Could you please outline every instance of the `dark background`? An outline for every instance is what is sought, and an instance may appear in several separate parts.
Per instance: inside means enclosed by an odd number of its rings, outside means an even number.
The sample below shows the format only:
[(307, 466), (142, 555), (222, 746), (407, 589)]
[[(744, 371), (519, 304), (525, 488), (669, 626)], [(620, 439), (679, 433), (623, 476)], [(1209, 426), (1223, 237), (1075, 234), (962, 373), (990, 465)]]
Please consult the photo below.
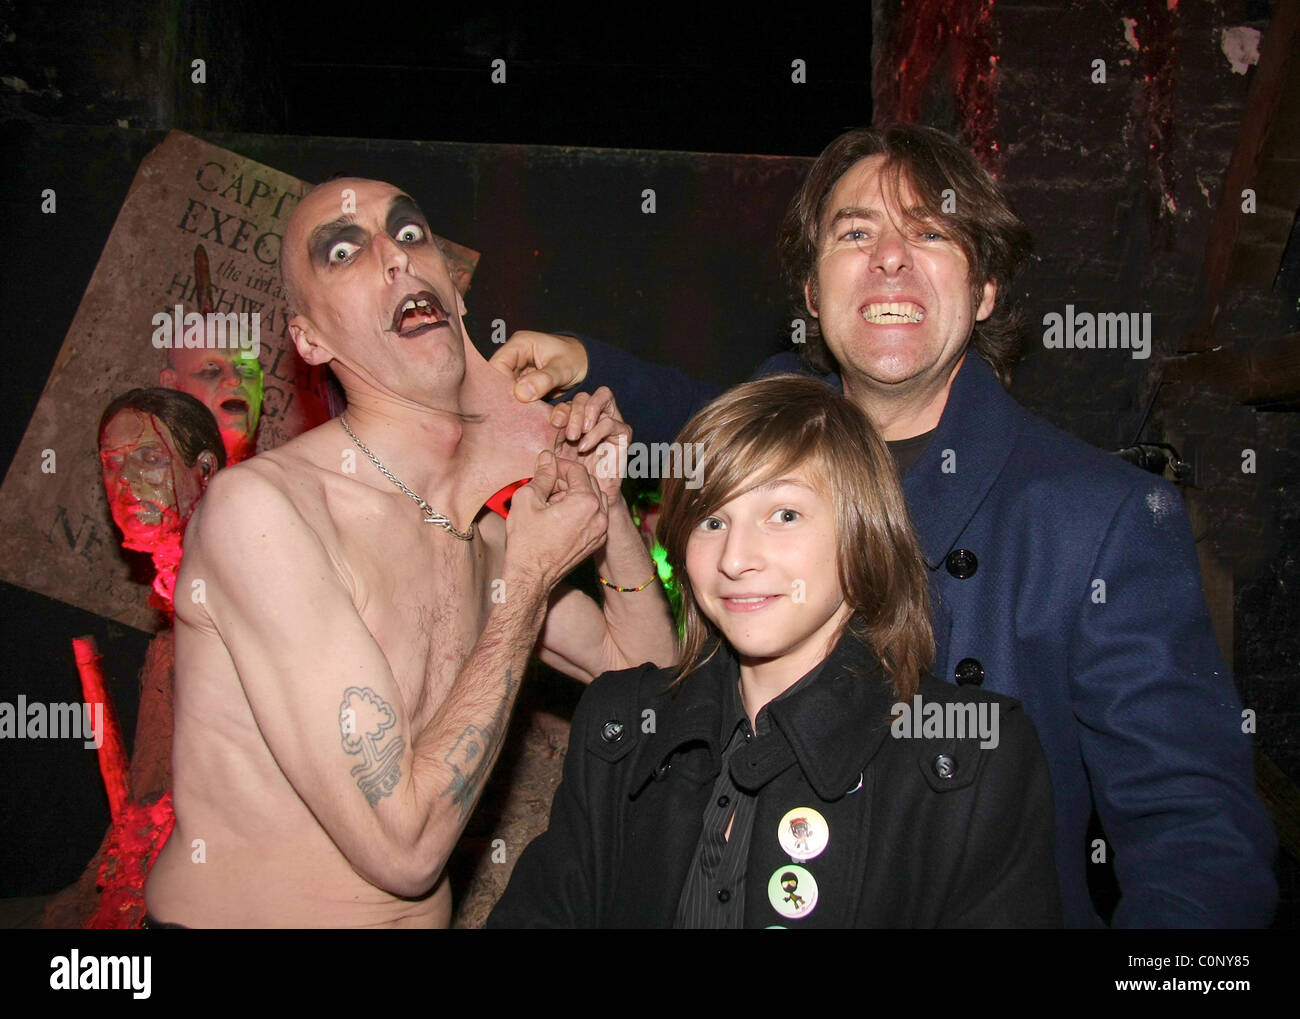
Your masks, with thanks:
[[(1278, 5), (1260, 0), (1166, 3), (879, 2), (843, 13), (794, 9), (783, 23), (742, 13), (652, 7), (596, 16), (553, 10), (469, 13), (249, 3), (23, 4), (0, 0), (0, 192), (7, 244), (0, 246), (0, 321), (8, 332), (0, 390), (0, 461), (7, 469), (140, 159), (174, 127), (311, 181), (338, 171), (388, 178), (414, 193), (440, 233), (483, 253), (468, 300), (471, 332), (485, 349), (489, 325), (583, 331), (719, 382), (737, 381), (781, 344), (791, 318), (778, 284), (773, 240), (778, 219), (810, 158), (844, 128), (899, 114), (962, 133), (999, 178), (1035, 236), (1038, 254), (1014, 289), (1031, 324), (1068, 302), (1081, 309), (1153, 312), (1156, 351), (1144, 362), (1123, 352), (1053, 352), (1031, 343), (1012, 390), (1031, 409), (1094, 444), (1114, 450), (1135, 440), (1173, 440), (1197, 466), (1194, 520), (1204, 556), (1229, 578), (1220, 634), (1246, 704), (1260, 714), (1258, 743), (1290, 783), (1300, 779), (1296, 694), (1300, 525), (1300, 444), (1292, 397), (1245, 405), (1208, 386), (1173, 407), (1161, 399), (1163, 374), (1204, 320), (1204, 252), (1253, 79), (1233, 72), (1220, 48), (1224, 28), (1267, 29)], [(0, 752), (0, 897), (49, 893), (74, 879), (100, 840), (108, 814), (93, 755), (41, 740)], [(95, 633), (128, 734), (146, 636), (17, 588), (0, 587), (0, 699), (81, 700), (67, 639)], [(1236, 294), (1219, 327), (1223, 344), (1243, 346), (1300, 330), (1300, 251), (1292, 232), (1271, 285)], [(1296, 923), (1297, 865), (1282, 852), (1280, 926)], [(1247, 446), (1259, 452), (1258, 475), (1233, 470)], [(58, 215), (39, 214), (39, 191), (57, 188)], [(1107, 60), (1109, 84), (1089, 82), (1093, 59)], [(641, 214), (641, 190), (656, 189), (657, 214)], [(189, 81), (192, 58), (206, 60), (206, 84)], [(491, 83), (492, 60), (506, 60), (506, 85)], [(793, 59), (807, 61), (807, 83), (791, 82)], [(1132, 18), (1137, 49), (1125, 41), (1124, 18)]]

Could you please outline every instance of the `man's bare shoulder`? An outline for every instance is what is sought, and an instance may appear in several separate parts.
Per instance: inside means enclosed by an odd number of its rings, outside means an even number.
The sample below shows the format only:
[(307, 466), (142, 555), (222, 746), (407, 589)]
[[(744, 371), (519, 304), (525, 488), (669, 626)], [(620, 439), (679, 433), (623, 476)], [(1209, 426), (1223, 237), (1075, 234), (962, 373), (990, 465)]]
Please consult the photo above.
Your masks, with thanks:
[(278, 447), (263, 452), (237, 465), (221, 471), (214, 479), (239, 492), (241, 497), (252, 499), (275, 499), (273, 488), (293, 502), (303, 497), (319, 498), (324, 484), (332, 477), (338, 477), (340, 473), (342, 444), (337, 440), (342, 433), (332, 420), (298, 436)]
[(341, 464), (340, 451), (344, 445), (338, 441), (342, 433), (332, 420), (298, 436), (277, 448), (263, 452), (225, 472), (221, 476), (239, 471), (260, 476), (264, 482), (278, 488), (291, 498), (301, 486), (310, 482), (309, 490), (314, 489), (329, 476), (338, 476)]
[(330, 471), (288, 444), (217, 472), (207, 488), (186, 531), (179, 586), (188, 589), (196, 579), (204, 579), (207, 594), (204, 606), (178, 605), (178, 620), (203, 627), (230, 613), (232, 605), (244, 606), (298, 599), (320, 591), (320, 583), (338, 583), (347, 594), (355, 592), (355, 577), (347, 564), (338, 524), (330, 512), (327, 491), (338, 471)]
[(329, 545), (333, 536), (333, 524), (328, 511), (327, 487), (338, 475), (337, 465), (331, 470), (322, 450), (330, 441), (319, 433), (331, 426), (327, 423), (281, 446), (216, 473), (196, 511), (186, 535), (186, 555), (201, 557), (205, 548), (217, 544), (228, 554), (232, 544), (244, 546), (253, 535), (278, 534), (305, 528)]

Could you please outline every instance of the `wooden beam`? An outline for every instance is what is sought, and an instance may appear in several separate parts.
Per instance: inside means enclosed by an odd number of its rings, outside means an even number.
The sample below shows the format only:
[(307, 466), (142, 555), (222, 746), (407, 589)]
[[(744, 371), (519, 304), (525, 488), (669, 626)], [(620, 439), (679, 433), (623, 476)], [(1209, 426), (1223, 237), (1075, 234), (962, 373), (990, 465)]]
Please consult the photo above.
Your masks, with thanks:
[[(1218, 313), (1236, 288), (1249, 287), (1266, 292), (1271, 290), (1300, 200), (1300, 176), (1294, 172), (1295, 160), (1300, 157), (1300, 134), (1291, 123), (1300, 99), (1300, 0), (1280, 0), (1264, 35), (1256, 68), (1210, 233), (1205, 266), (1207, 312), (1201, 324), (1188, 339), (1190, 351), (1214, 348)], [(1242, 211), (1242, 192), (1249, 187), (1256, 191), (1257, 211), (1252, 215)]]
[(1300, 398), (1300, 332), (1272, 341), (1261, 341), (1250, 351), (1235, 351), (1222, 348), (1166, 358), (1163, 364), (1163, 379), (1170, 391), (1184, 383), (1194, 386), (1206, 386), (1233, 394), (1239, 403), (1254, 405), (1287, 402)]
[(1295, 859), (1300, 861), (1300, 792), (1281, 769), (1256, 744), (1254, 752), (1256, 791), (1272, 817), (1281, 847)]

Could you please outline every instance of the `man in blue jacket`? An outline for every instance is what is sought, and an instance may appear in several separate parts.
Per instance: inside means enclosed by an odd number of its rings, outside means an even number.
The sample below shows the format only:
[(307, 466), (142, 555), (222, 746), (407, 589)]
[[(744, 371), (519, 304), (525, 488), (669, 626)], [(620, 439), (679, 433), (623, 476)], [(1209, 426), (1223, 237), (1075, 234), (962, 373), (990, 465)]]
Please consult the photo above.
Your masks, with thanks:
[[(1211, 630), (1186, 512), (1173, 486), (1071, 437), (1020, 407), (1003, 389), (1018, 342), (1002, 296), (1029, 250), (1028, 233), (971, 153), (940, 131), (903, 125), (881, 132), (855, 130), (838, 137), (817, 160), (782, 224), (781, 247), (787, 277), (812, 317), (800, 352), (805, 368), (837, 386), (867, 413), (895, 455), (930, 575), (938, 677), (1017, 697), (1035, 720), (1051, 770), (1056, 804), (1056, 855), (1066, 925), (1101, 926), (1087, 887), (1089, 817), (1095, 805), (1112, 851), (1122, 897), (1111, 922), (1122, 927), (1242, 927), (1267, 925), (1278, 894), (1271, 868), (1277, 839), (1254, 790), (1250, 738), (1243, 731), (1242, 707)], [(527, 400), (579, 384), (609, 385), (640, 440), (666, 442), (715, 390), (674, 370), (652, 366), (600, 344), (527, 332), (512, 338), (493, 361), (518, 377), (517, 395)], [(758, 374), (796, 368), (793, 353), (766, 361)], [(573, 417), (596, 413), (599, 400), (580, 397)]]

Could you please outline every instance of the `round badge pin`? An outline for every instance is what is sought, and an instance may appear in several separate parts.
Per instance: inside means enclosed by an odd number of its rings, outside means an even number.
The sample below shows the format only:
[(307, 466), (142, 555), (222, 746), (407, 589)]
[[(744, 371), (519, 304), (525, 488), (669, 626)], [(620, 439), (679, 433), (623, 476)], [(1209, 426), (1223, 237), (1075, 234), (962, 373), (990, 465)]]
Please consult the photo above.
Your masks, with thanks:
[(811, 913), (817, 904), (818, 892), (816, 880), (809, 871), (799, 865), (790, 865), (779, 868), (773, 872), (768, 884), (769, 901), (776, 912), (788, 919), (799, 919)]
[(778, 826), (778, 839), (782, 848), (793, 860), (802, 861), (813, 859), (822, 853), (828, 843), (829, 833), (828, 826), (822, 814), (811, 807), (797, 807), (783, 814)]

